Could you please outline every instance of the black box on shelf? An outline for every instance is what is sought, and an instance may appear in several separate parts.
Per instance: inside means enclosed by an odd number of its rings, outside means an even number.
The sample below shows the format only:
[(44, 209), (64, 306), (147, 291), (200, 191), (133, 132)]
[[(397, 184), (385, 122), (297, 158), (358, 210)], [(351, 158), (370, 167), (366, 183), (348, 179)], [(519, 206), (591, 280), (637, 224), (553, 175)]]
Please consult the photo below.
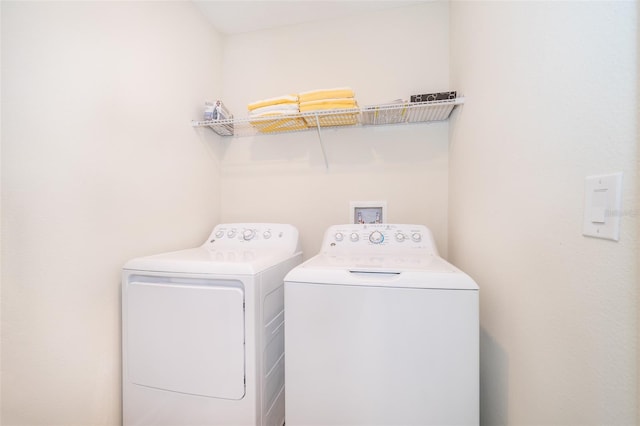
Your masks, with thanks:
[(425, 94), (411, 95), (410, 100), (412, 102), (425, 102), (430, 101), (449, 100), (456, 99), (457, 93), (456, 91), (452, 91), (448, 92), (444, 92)]

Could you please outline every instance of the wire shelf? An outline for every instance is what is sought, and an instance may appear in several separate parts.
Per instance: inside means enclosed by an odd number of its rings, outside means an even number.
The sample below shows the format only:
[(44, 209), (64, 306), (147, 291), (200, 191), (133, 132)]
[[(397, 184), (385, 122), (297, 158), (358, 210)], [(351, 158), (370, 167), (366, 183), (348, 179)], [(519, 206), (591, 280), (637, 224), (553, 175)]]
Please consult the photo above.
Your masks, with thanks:
[(408, 102), (367, 106), (360, 108), (319, 111), (253, 118), (234, 118), (222, 120), (192, 121), (192, 127), (208, 127), (219, 135), (240, 137), (264, 134), (273, 134), (304, 131), (325, 128), (362, 125), (364, 126), (441, 121), (448, 119), (454, 108), (458, 105), (464, 103), (464, 98), (460, 97), (452, 100), (434, 101), (412, 103)]
[(462, 103), (464, 98), (458, 98), (453, 100), (412, 103), (407, 102), (363, 107), (361, 122), (365, 125), (378, 125), (440, 121), (447, 120), (455, 106)]

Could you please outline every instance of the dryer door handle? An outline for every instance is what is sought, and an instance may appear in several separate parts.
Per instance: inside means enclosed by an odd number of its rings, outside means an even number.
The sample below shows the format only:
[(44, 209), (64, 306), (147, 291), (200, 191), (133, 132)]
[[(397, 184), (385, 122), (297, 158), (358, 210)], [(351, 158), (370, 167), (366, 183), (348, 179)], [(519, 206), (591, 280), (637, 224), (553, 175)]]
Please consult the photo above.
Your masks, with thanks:
[(380, 281), (384, 281), (393, 280), (399, 278), (402, 272), (392, 271), (373, 271), (352, 269), (348, 271), (352, 274), (352, 276), (368, 280)]

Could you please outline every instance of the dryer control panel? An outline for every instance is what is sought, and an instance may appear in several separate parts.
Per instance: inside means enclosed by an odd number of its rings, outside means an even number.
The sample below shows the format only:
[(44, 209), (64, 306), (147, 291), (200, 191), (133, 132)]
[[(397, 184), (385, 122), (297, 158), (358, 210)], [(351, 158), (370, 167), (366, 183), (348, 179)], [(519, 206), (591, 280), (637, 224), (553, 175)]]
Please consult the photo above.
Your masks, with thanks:
[(263, 223), (234, 223), (232, 224), (220, 224), (215, 227), (208, 239), (204, 244), (204, 247), (220, 249), (248, 248), (255, 249), (265, 249), (294, 252), (299, 251), (299, 235), (298, 231), (294, 226), (287, 224)]
[(369, 252), (373, 250), (381, 252), (402, 250), (422, 251), (426, 253), (438, 255), (437, 250), (431, 231), (423, 225), (401, 224), (347, 224), (345, 225), (335, 225), (330, 227), (325, 234), (322, 247), (322, 252), (330, 252), (345, 249), (353, 252), (362, 251)]

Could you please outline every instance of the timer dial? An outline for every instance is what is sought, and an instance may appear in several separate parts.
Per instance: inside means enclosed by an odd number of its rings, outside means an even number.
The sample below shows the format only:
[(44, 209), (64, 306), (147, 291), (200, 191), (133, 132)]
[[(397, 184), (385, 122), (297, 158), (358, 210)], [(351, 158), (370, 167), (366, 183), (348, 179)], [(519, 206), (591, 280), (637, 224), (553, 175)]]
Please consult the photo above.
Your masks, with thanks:
[(369, 241), (374, 244), (379, 244), (383, 242), (384, 240), (384, 235), (379, 231), (374, 231), (370, 234), (369, 239)]

